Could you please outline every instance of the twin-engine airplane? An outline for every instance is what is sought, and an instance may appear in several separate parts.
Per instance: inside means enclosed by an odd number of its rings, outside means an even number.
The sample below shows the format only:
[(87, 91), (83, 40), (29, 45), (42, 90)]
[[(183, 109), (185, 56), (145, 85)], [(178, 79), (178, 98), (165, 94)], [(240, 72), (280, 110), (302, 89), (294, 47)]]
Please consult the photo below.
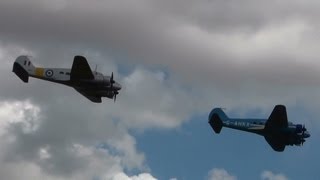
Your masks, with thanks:
[(120, 93), (118, 92), (122, 86), (113, 79), (113, 72), (111, 76), (105, 76), (101, 73), (96, 71), (92, 71), (85, 57), (81, 56), (75, 56), (74, 59), (73, 64), (71, 69), (59, 68), (47, 68), (35, 67), (27, 56), (19, 56), (14, 63), (13, 67), (13, 71), (23, 82), (27, 83), (30, 77), (28, 76), (44, 80), (62, 84), (72, 87), (81, 94), (93, 102), (98, 103), (102, 103), (101, 97), (105, 97), (116, 100), (116, 96)]
[(213, 109), (209, 115), (209, 123), (215, 133), (219, 134), (222, 128), (222, 127), (226, 127), (239, 130), (258, 134), (264, 136), (266, 140), (272, 148), (276, 151), (280, 152), (284, 151), (286, 145), (294, 145), (301, 146), (305, 142), (305, 138), (311, 137), (304, 125), (298, 124), (296, 125), (290, 122), (288, 122), (287, 118), (286, 107), (282, 105), (276, 105), (269, 118), (267, 119), (242, 119), (228, 118), (221, 108), (217, 108)]

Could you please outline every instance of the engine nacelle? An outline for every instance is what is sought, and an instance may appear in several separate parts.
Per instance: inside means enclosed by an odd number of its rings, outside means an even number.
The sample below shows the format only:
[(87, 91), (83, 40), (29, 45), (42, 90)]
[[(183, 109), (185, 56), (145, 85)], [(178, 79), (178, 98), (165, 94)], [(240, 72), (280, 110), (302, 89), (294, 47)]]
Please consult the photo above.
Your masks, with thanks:
[(110, 77), (108, 76), (104, 76), (101, 74), (99, 74), (95, 76), (95, 78), (94, 82), (102, 86), (109, 86), (110, 84)]
[(113, 98), (112, 97), (114, 96), (114, 92), (110, 91), (97, 91), (97, 95), (98, 94), (103, 97)]
[(298, 133), (302, 133), (303, 131), (303, 126), (301, 124), (297, 124), (296, 127), (296, 128), (295, 132)]
[(297, 136), (297, 137), (289, 139), (286, 144), (288, 145), (292, 145), (290, 146), (295, 145), (299, 146), (302, 145), (305, 141), (305, 139), (301, 137)]
[(298, 146), (302, 145), (305, 141), (303, 138), (297, 138), (294, 143), (294, 144)]

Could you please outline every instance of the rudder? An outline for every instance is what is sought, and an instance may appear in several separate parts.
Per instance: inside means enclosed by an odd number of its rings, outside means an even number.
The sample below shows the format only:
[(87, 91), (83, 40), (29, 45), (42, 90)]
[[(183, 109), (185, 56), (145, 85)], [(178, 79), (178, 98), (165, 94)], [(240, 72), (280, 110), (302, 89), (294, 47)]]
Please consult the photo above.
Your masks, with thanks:
[(223, 112), (221, 108), (216, 108), (212, 110), (209, 115), (209, 123), (212, 128), (213, 129), (215, 133), (219, 134), (220, 133), (223, 126), (223, 121), (227, 120), (228, 118), (224, 112)]
[(23, 82), (27, 83), (29, 78), (29, 74), (34, 72), (35, 68), (28, 57), (26, 56), (19, 56), (15, 61), (13, 66), (13, 70), (12, 70)]

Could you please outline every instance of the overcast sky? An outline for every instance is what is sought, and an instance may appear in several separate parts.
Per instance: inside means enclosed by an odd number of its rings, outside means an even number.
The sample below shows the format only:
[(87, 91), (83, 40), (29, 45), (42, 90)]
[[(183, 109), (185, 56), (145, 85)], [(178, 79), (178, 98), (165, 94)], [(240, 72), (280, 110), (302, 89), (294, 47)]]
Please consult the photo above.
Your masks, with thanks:
[[(318, 108), (320, 104), (320, 43), (319, 14), (320, 2), (313, 0), (274, 0), (270, 1), (236, 0), (102, 0), (0, 0), (0, 7), (0, 118), (0, 179), (48, 179), (52, 180), (77, 179), (110, 180), (195, 179), (224, 180), (247, 179), (279, 180), (293, 179), (318, 179), (319, 146), (320, 125)], [(84, 55), (93, 69), (98, 64), (98, 70), (109, 76), (113, 71), (122, 88), (115, 104), (112, 100), (104, 99), (102, 104), (94, 104), (69, 87), (34, 79), (25, 84), (12, 71), (13, 61), (20, 55), (30, 55), (34, 66), (69, 68), (75, 55)], [(230, 116), (267, 118), (275, 104), (283, 104), (287, 106), (289, 121), (306, 125), (312, 136), (303, 147), (288, 147), (284, 153), (274, 153), (263, 138), (223, 129), (219, 136), (213, 133), (207, 123), (207, 115), (213, 107), (224, 107)]]

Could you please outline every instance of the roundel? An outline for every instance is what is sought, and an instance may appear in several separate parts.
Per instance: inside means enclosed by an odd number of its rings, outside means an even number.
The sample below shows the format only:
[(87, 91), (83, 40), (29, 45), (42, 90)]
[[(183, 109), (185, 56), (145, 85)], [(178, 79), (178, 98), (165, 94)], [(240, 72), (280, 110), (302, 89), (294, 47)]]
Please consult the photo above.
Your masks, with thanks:
[(47, 71), (46, 69), (45, 75), (48, 77), (52, 77), (54, 73), (53, 74), (53, 70), (49, 69)]

